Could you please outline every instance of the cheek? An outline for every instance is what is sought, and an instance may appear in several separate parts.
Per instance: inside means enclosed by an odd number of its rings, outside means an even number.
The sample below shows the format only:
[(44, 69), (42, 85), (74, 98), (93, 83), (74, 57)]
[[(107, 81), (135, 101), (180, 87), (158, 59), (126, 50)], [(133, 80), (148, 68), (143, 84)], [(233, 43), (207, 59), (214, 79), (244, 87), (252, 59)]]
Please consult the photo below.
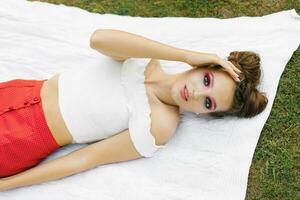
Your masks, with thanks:
[(198, 86), (201, 91), (205, 91), (211, 88), (209, 87), (211, 86), (206, 86), (203, 84), (201, 84)]

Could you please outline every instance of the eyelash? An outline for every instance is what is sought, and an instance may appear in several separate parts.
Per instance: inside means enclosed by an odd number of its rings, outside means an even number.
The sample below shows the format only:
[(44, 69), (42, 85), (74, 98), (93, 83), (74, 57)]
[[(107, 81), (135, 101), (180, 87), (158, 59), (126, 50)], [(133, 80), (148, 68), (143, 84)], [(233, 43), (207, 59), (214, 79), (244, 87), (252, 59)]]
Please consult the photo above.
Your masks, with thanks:
[[(206, 73), (204, 76), (203, 82), (206, 87), (208, 87), (210, 85), (211, 79), (210, 81), (210, 76)], [(211, 101), (209, 97), (206, 97), (204, 102), (204, 106), (208, 109), (211, 109), (212, 105)], [(207, 86), (206, 83), (206, 82), (208, 82)]]

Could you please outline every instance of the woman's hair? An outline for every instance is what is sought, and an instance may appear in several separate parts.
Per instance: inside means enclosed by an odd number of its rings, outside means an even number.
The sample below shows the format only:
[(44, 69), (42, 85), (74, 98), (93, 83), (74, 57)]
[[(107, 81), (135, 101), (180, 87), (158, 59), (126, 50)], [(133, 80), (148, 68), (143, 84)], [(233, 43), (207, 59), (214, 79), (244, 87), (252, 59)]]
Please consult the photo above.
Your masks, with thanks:
[[(230, 62), (234, 64), (242, 73), (239, 74), (240, 82), (236, 82), (236, 87), (232, 104), (230, 109), (226, 111), (216, 112), (209, 113), (210, 116), (217, 117), (223, 117), (227, 115), (235, 116), (243, 118), (249, 118), (259, 114), (264, 110), (268, 102), (268, 100), (264, 93), (259, 92), (256, 87), (260, 82), (261, 71), (260, 64), (260, 59), (259, 55), (254, 52), (250, 51), (233, 51), (227, 58)], [(219, 69), (223, 67), (219, 65), (214, 65), (211, 67), (215, 67)]]

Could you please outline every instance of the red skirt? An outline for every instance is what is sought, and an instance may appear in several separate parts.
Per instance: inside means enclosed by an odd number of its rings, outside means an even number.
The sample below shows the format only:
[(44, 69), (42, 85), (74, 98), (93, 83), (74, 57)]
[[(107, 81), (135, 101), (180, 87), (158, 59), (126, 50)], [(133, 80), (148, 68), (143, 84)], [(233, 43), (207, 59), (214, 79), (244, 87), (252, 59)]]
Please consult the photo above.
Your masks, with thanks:
[(42, 104), (40, 94), (41, 87), (46, 80), (37, 80), (16, 79), (8, 81), (2, 82), (0, 84), (0, 178), (13, 175), (26, 170), (38, 164), (50, 154), (61, 147), (58, 144), (55, 140), (47, 124), (42, 107)]

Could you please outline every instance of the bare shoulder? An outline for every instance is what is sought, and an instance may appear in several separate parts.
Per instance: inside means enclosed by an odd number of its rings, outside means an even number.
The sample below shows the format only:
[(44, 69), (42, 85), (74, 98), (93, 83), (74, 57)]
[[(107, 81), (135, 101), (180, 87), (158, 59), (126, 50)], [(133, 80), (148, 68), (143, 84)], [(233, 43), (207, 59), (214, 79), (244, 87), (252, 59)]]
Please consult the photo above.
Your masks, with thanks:
[(162, 105), (160, 106), (155, 106), (152, 111), (151, 114), (151, 128), (150, 133), (154, 136), (156, 141), (156, 145), (162, 145), (167, 143), (172, 137), (175, 133), (180, 119), (180, 115), (176, 107), (170, 106)]

